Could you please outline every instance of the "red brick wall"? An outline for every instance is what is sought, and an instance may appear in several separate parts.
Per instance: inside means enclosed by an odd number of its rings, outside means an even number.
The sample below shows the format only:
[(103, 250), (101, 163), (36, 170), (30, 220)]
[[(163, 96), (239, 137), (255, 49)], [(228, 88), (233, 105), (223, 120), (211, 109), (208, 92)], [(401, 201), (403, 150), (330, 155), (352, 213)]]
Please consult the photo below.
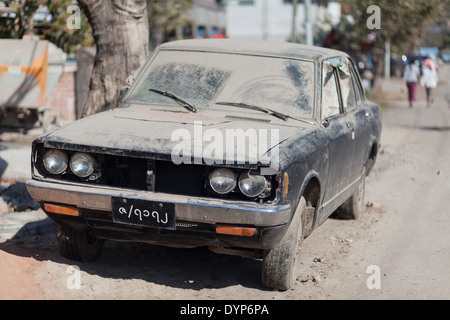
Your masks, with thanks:
[(62, 75), (58, 83), (53, 90), (51, 94), (48, 98), (49, 99), (47, 104), (48, 110), (46, 111), (57, 117), (58, 122), (65, 123), (70, 122), (75, 120), (75, 83), (74, 72), (70, 71), (65, 71)]

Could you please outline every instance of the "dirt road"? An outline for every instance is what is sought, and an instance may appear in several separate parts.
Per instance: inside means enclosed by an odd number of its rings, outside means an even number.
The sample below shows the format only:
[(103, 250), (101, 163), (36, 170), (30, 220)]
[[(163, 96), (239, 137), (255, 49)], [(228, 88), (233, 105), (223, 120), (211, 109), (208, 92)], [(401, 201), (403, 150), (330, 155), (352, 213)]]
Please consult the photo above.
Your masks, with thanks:
[[(211, 253), (206, 249), (176, 249), (137, 244), (108, 242), (97, 262), (88, 264), (75, 263), (58, 256), (53, 233), (14, 240), (0, 240), (0, 299), (226, 299), (249, 300), (271, 299), (288, 300), (315, 299), (450, 299), (450, 232), (450, 127), (449, 66), (440, 71), (440, 84), (436, 91), (435, 102), (429, 110), (425, 107), (423, 88), (419, 93), (419, 103), (411, 110), (405, 101), (387, 102), (384, 112), (382, 146), (375, 168), (367, 180), (366, 201), (373, 204), (359, 221), (346, 221), (330, 218), (304, 242), (302, 273), (293, 289), (283, 292), (267, 289), (260, 282), (260, 261)], [(392, 82), (397, 85), (398, 95), (404, 97), (397, 82)], [(391, 87), (391, 93), (397, 92)]]

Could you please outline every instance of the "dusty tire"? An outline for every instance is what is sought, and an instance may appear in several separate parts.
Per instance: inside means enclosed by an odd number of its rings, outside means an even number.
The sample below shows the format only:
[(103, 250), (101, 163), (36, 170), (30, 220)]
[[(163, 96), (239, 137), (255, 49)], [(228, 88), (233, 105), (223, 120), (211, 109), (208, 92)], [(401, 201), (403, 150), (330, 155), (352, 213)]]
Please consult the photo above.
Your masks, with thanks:
[(262, 284), (268, 287), (280, 290), (288, 290), (294, 285), (298, 275), (298, 267), (302, 242), (304, 234), (304, 224), (306, 205), (305, 199), (302, 196), (290, 225), (286, 233), (277, 248), (270, 250), (266, 250), (264, 253), (262, 269)]
[(83, 233), (77, 231), (69, 227), (58, 224), (56, 224), (56, 235), (58, 248), (61, 255), (66, 258), (69, 259), (82, 262), (87, 262), (94, 261), (99, 255), (105, 240), (93, 238)]
[(365, 184), (367, 174), (366, 173), (366, 168), (364, 168), (362, 173), (360, 182), (357, 188), (350, 198), (345, 201), (336, 211), (336, 213), (339, 218), (352, 220), (357, 219), (362, 213), (364, 209)]

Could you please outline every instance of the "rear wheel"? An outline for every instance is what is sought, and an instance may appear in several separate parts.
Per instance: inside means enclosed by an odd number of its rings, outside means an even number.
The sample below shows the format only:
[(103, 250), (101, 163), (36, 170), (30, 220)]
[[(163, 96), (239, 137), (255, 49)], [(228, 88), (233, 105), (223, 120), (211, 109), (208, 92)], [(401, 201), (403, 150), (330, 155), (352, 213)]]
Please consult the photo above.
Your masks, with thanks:
[(56, 232), (57, 244), (61, 255), (66, 258), (77, 261), (86, 262), (94, 261), (99, 255), (104, 243), (104, 240), (91, 237), (81, 232), (75, 230), (67, 226), (56, 224)]
[(304, 224), (306, 205), (305, 197), (301, 197), (299, 204), (289, 227), (278, 247), (274, 249), (265, 251), (263, 260), (262, 273), (262, 282), (265, 286), (281, 290), (288, 290), (294, 285), (298, 274), (298, 268), (302, 243), (304, 234)]
[(366, 167), (364, 167), (358, 187), (349, 199), (346, 200), (336, 211), (337, 217), (344, 219), (358, 219), (362, 213), (364, 208), (365, 187), (366, 175), (367, 177), (366, 171)]

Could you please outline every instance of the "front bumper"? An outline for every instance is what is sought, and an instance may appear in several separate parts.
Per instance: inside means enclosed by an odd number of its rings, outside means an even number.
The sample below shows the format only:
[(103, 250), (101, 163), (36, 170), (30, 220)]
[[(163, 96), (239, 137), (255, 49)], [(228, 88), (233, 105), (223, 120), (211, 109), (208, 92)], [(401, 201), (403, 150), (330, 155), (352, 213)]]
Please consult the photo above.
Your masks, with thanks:
[(62, 204), (77, 207), (82, 212), (102, 212), (106, 215), (112, 216), (112, 197), (120, 197), (153, 201), (169, 202), (175, 204), (176, 221), (183, 225), (195, 223), (206, 225), (226, 224), (233, 225), (254, 226), (259, 231), (252, 237), (248, 238), (225, 235), (210, 235), (205, 238), (195, 238), (199, 241), (193, 241), (191, 236), (183, 237), (182, 228), (169, 232), (151, 228), (142, 232), (142, 235), (129, 237), (124, 227), (122, 232), (107, 232), (87, 226), (82, 217), (64, 217), (52, 214), (48, 214), (53, 220), (70, 225), (93, 236), (122, 240), (133, 240), (162, 243), (178, 243), (182, 245), (238, 246), (253, 248), (271, 248), (280, 240), (291, 217), (291, 208), (290, 204), (280, 205), (270, 205), (247, 202), (185, 196), (143, 191), (116, 188), (103, 186), (88, 186), (50, 181), (31, 180), (27, 182), (27, 187), (30, 194), (42, 207), (44, 203)]

